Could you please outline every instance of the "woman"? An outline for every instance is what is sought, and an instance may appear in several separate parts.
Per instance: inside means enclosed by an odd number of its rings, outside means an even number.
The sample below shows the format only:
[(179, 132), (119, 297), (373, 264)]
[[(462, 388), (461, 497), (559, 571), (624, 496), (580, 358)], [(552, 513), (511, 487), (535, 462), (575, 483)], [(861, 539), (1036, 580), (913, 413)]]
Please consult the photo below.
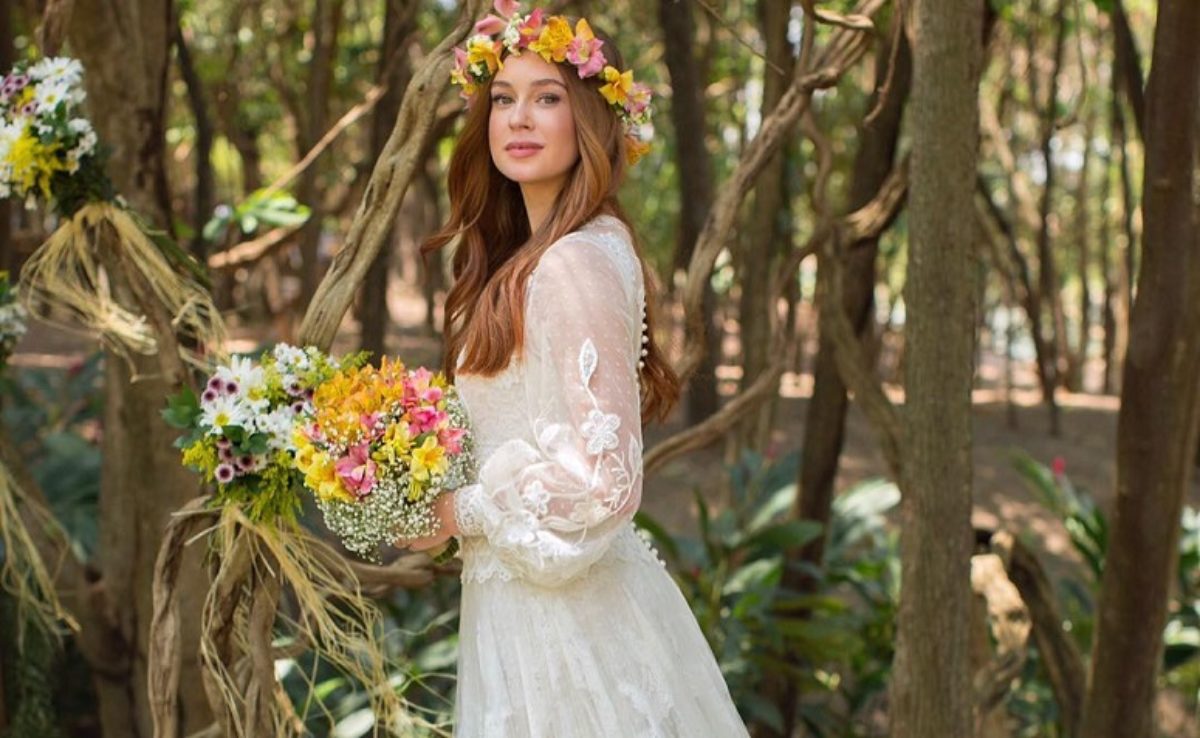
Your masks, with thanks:
[(564, 18), (517, 13), (516, 3), (496, 0), (497, 16), (479, 22), (454, 74), (472, 102), (449, 171), (450, 222), (423, 247), (430, 252), (461, 238), (453, 262), (456, 283), (448, 296), (446, 366), (455, 368), (456, 383), (471, 418), (480, 466), (478, 482), (440, 497), (441, 532), (431, 537), (400, 542), (416, 550), (432, 549), (455, 535), (462, 543), (463, 581), (455, 736), (462, 738), (720, 738), (747, 735), (708, 645), (677, 586), (630, 521), (642, 497), (642, 417), (662, 417), (678, 398), (678, 382), (653, 340), (649, 273), (615, 199), (628, 154), (639, 145), (625, 134), (645, 118), (649, 90), (633, 84), (611, 45), (596, 38), (584, 20), (572, 28)]

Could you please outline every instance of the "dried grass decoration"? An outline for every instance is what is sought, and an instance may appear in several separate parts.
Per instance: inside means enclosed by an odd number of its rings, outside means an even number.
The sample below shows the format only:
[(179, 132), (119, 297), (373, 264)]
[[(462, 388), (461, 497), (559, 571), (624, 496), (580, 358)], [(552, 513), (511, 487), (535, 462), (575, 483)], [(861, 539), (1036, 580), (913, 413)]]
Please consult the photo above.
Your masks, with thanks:
[[(22, 511), (40, 530), (65, 535), (52, 514), (36, 501), (28, 497), (6, 463), (5, 454), (0, 454), (0, 588), (13, 597), (17, 607), (18, 647), (23, 647), (26, 625), (31, 624), (50, 635), (57, 634), (59, 622), (75, 629), (79, 627), (59, 602), (54, 586), (54, 575), (44, 562), (30, 533), (23, 521)], [(10, 353), (26, 331), (24, 308), (16, 299), (5, 271), (0, 271), (0, 371), (5, 370)]]
[(9, 469), (5, 459), (0, 456), (0, 552), (0, 588), (12, 596), (16, 603), (18, 631), (17, 646), (23, 647), (26, 627), (31, 624), (51, 637), (59, 635), (61, 624), (78, 631), (78, 624), (64, 608), (59, 600), (54, 586), (55, 572), (42, 558), (34, 541), (22, 519), (22, 510), (40, 530), (54, 531), (65, 537), (51, 513), (26, 495), (18, 481)]
[(192, 541), (206, 539), (213, 578), (202, 611), (200, 653), (204, 686), (222, 736), (285, 736), (305, 734), (304, 719), (314, 708), (333, 721), (333, 717), (315, 692), (314, 675), (308, 675), (308, 697), (299, 712), (276, 678), (275, 661), (309, 651), (366, 689), (378, 734), (414, 735), (431, 728), (415, 715), (389, 682), (380, 640), (382, 616), (375, 603), (364, 595), (351, 564), (300, 524), (302, 474), (296, 467), (295, 424), (312, 414), (315, 390), (332, 377), (364, 363), (363, 353), (335, 360), (312, 347), (300, 348), (281, 343), (257, 359), (236, 356), (212, 372), (199, 399), (187, 388), (171, 400), (165, 419), (187, 432), (178, 442), (184, 463), (216, 487), (213, 495), (195, 499), (171, 521), (157, 562), (153, 593), (156, 610), (151, 624), (150, 686), (156, 736), (176, 736), (179, 648), (175, 590), (184, 549)]
[[(22, 270), (22, 296), (26, 306), (66, 326), (81, 326), (100, 337), (110, 349), (130, 360), (133, 354), (154, 355), (159, 349), (159, 341), (169, 333), (179, 336), (181, 357), (199, 367), (204, 346), (219, 349), (224, 339), (223, 322), (211, 299), (204, 270), (163, 233), (150, 230), (116, 193), (103, 168), (107, 153), (81, 108), (86, 96), (82, 83), (83, 67), (77, 60), (63, 57), (21, 62), (0, 80), (0, 198), (19, 198), (31, 209), (41, 201), (61, 219), (61, 225), (34, 253)], [(116, 298), (117, 282), (125, 285), (137, 307), (131, 309)]]

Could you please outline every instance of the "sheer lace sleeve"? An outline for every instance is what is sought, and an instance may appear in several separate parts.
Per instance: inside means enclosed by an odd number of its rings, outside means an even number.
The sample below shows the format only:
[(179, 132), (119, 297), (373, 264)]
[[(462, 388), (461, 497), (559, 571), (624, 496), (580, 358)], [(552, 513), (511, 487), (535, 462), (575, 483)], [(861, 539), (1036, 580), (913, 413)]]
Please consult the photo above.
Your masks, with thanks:
[(625, 231), (618, 235), (581, 232), (568, 235), (548, 249), (530, 278), (527, 294), (524, 361), (528, 419), (537, 444), (513, 438), (494, 451), (480, 470), (478, 483), (459, 490), (455, 510), (463, 535), (484, 535), (513, 575), (549, 587), (570, 581), (603, 555), (613, 538), (632, 517), (640, 503), (642, 483), (642, 445), (637, 367), (641, 346), (641, 271)]

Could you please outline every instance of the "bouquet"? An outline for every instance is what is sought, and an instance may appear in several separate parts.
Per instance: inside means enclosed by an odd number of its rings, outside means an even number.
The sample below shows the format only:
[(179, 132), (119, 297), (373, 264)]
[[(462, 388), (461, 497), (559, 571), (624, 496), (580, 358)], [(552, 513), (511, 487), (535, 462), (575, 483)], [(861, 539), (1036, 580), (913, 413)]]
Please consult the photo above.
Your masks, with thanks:
[[(328, 525), (348, 549), (366, 558), (377, 559), (377, 547), (391, 543), (398, 537), (420, 537), (436, 533), (440, 524), (433, 510), (438, 493), (465, 485), (473, 470), (473, 444), (467, 429), (466, 409), (444, 376), (422, 368), (408, 371), (401, 362), (384, 359), (379, 370), (367, 365), (343, 370), (316, 388), (309, 419), (295, 432), (296, 462)], [(454, 553), (444, 549), (439, 559)]]
[(11, 354), (16, 344), (26, 333), (26, 326), (25, 322), (27, 315), (25, 308), (20, 303), (16, 302), (14, 292), (8, 280), (8, 273), (0, 270), (0, 370), (4, 369)]
[(82, 83), (83, 68), (78, 60), (55, 56), (34, 62), (20, 62), (0, 80), (0, 199), (14, 196), (24, 200), (26, 207), (33, 208), (39, 196), (54, 205), (61, 215), (69, 215), (87, 201), (112, 199), (112, 188), (103, 170), (97, 135), (88, 119), (82, 115), (82, 104), (86, 96)]
[(245, 503), (249, 517), (258, 521), (281, 516), (294, 520), (302, 502), (296, 490), (300, 481), (295, 462), (295, 429), (300, 418), (312, 415), (315, 389), (340, 371), (364, 363), (365, 354), (356, 354), (336, 362), (314, 347), (300, 348), (280, 343), (257, 364), (247, 357), (233, 357), (228, 364), (219, 366), (207, 381), (198, 399), (189, 387), (171, 399), (163, 417), (170, 423), (189, 432), (175, 443), (183, 450), (183, 464), (199, 472), (208, 483), (216, 482), (218, 504)]

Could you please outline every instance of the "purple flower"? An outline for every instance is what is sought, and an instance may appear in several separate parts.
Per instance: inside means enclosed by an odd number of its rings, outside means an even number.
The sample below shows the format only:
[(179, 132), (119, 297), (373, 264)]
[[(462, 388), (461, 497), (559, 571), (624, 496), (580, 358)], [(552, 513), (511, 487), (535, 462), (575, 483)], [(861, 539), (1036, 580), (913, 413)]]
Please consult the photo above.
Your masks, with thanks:
[(233, 467), (226, 463), (218, 465), (215, 471), (215, 475), (218, 482), (224, 484), (229, 483), (235, 477), (235, 471)]
[(206, 389), (201, 396), (201, 401), (207, 403), (212, 402), (216, 400), (218, 396), (217, 392), (211, 389)]
[(230, 448), (232, 444), (230, 440), (224, 437), (219, 437), (216, 442), (217, 448), (222, 450)]
[(247, 454), (237, 458), (236, 463), (239, 470), (243, 471), (247, 471), (252, 469), (254, 465), (254, 456)]
[(237, 382), (231, 380), (227, 382), (226, 381), (224, 389), (226, 393), (231, 395), (237, 393), (239, 389), (239, 386)]
[(306, 402), (299, 400), (291, 404), (290, 408), (294, 415), (298, 415), (304, 412), (306, 408)]
[(31, 101), (23, 105), (21, 109), (22, 114), (27, 115), (32, 115), (36, 112), (37, 108), (36, 102)]
[(227, 447), (218, 449), (218, 457), (222, 462), (234, 463), (235, 456), (231, 448), (227, 446)]
[(223, 383), (221, 379), (215, 376), (209, 379), (206, 386), (208, 390), (215, 392), (220, 392), (223, 388)]
[(305, 390), (298, 380), (292, 379), (294, 380), (289, 381), (285, 389), (290, 396), (296, 396), (301, 395)]
[(304, 398), (311, 402), (315, 395), (315, 390), (312, 388), (308, 388), (304, 390)]

